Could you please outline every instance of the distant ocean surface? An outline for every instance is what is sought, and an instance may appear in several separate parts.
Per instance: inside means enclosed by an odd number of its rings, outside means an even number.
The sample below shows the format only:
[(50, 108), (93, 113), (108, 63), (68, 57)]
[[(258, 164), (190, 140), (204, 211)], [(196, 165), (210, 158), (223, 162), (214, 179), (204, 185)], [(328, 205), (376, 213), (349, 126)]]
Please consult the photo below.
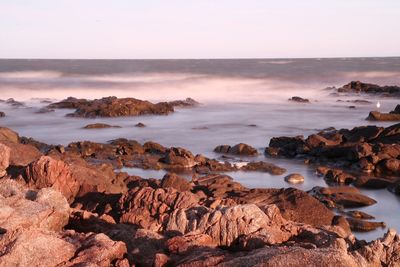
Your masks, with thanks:
[(282, 99), (290, 95), (292, 90), (302, 90), (304, 96), (308, 94), (314, 95), (315, 91), (329, 86), (338, 86), (353, 80), (360, 80), (382, 84), (400, 84), (400, 58), (335, 58), (331, 59), (239, 59), (163, 60), (48, 60), (0, 59), (0, 89), (3, 97), (17, 97), (27, 99), (33, 96), (37, 97), (60, 98), (72, 95), (90, 98), (112, 95), (123, 96), (131, 96), (153, 100), (166, 100), (190, 96), (205, 101), (212, 101), (261, 102)]
[[(260, 156), (254, 159), (272, 162), (287, 169), (287, 173), (299, 173), (306, 177), (304, 184), (290, 185), (284, 181), (284, 176), (272, 176), (266, 173), (240, 172), (228, 174), (247, 187), (266, 187), (271, 188), (294, 187), (308, 191), (315, 186), (326, 186), (324, 179), (315, 175), (315, 170), (301, 161), (265, 158), (263, 151), (272, 137), (302, 135), (306, 136), (328, 127), (347, 128), (371, 124), (389, 126), (391, 122), (372, 122), (364, 120), (370, 111), (376, 109), (376, 102), (381, 102), (381, 111), (388, 112), (399, 103), (399, 99), (365, 95), (336, 95), (334, 90), (326, 87), (341, 86), (353, 80), (357, 80), (385, 85), (400, 85), (400, 58), (338, 58), (333, 59), (247, 59), (217, 60), (21, 60), (0, 60), (0, 99), (12, 98), (24, 102), (24, 106), (13, 106), (0, 102), (0, 111), (6, 112), (6, 117), (0, 119), (0, 125), (11, 128), (23, 136), (27, 136), (46, 143), (61, 144), (85, 140), (103, 142), (122, 137), (143, 142), (154, 141), (167, 146), (178, 146), (215, 158), (220, 157), (212, 151), (218, 145), (244, 143), (250, 144), (259, 150)], [(168, 116), (150, 116), (89, 119), (64, 117), (72, 110), (58, 110), (48, 113), (37, 113), (49, 102), (63, 99), (69, 96), (92, 99), (107, 96), (130, 97), (153, 101), (165, 101), (191, 97), (203, 104), (198, 107), (186, 109), (180, 109)], [(400, 198), (386, 190), (362, 190), (363, 193), (377, 200), (377, 204), (361, 209), (400, 231)], [(82, 129), (85, 125), (96, 122), (122, 126), (114, 129), (88, 130)], [(163, 171), (127, 170), (132, 175), (160, 178), (164, 175)], [(368, 233), (358, 233), (357, 236), (369, 240), (383, 235), (384, 229)], [(288, 98), (293, 96), (309, 98), (310, 104), (289, 103)], [(345, 100), (367, 99), (370, 104), (353, 104)], [(140, 128), (133, 126), (139, 122), (145, 123), (146, 127)], [(349, 105), (355, 105), (355, 108), (349, 109)]]

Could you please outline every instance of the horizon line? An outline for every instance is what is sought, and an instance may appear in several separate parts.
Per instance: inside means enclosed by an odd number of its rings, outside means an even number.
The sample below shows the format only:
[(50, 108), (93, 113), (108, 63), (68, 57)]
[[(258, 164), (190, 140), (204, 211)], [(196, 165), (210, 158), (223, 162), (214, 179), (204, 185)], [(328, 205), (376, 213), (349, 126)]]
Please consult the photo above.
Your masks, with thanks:
[(22, 58), (18, 57), (12, 58), (0, 58), (0, 60), (260, 60), (265, 59), (272, 60), (270, 59), (277, 60), (287, 60), (292, 59), (290, 60), (303, 59), (357, 59), (380, 58), (400, 58), (400, 54), (396, 56), (358, 56), (326, 57), (236, 57), (238, 58), (228, 57), (202, 58), (38, 58), (33, 57), (31, 58)]

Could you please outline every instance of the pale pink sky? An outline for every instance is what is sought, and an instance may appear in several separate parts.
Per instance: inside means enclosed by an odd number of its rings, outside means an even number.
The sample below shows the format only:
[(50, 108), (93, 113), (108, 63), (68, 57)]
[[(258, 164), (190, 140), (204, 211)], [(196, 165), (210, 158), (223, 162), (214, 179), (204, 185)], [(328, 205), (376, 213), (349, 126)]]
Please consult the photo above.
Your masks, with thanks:
[(0, 0), (0, 58), (275, 58), (298, 57), (347, 57), (370, 56), (400, 56), (400, 1), (396, 0), (272, 0), (150, 0), (143, 1), (127, 0)]

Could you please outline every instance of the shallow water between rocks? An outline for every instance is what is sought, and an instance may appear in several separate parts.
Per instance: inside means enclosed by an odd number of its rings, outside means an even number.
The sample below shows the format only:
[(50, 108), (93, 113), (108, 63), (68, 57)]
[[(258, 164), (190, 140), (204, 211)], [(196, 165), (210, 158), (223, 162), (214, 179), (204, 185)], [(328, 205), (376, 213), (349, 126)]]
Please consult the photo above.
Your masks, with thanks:
[[(200, 153), (213, 158), (222, 156), (213, 152), (214, 147), (223, 144), (233, 145), (242, 142), (257, 148), (261, 155), (251, 160), (264, 160), (288, 169), (284, 175), (277, 176), (256, 172), (226, 173), (247, 187), (270, 187), (274, 188), (291, 187), (308, 190), (315, 186), (326, 186), (325, 181), (314, 173), (315, 168), (295, 159), (267, 158), (262, 154), (271, 137), (284, 136), (309, 135), (327, 127), (348, 128), (372, 124), (382, 126), (390, 126), (391, 122), (371, 122), (365, 120), (371, 110), (376, 110), (377, 101), (381, 103), (380, 112), (392, 111), (400, 99), (361, 95), (334, 95), (335, 89), (323, 89), (330, 86), (341, 86), (353, 80), (358, 80), (385, 85), (400, 85), (400, 58), (338, 58), (333, 59), (272, 59), (168, 60), (14, 60), (0, 59), (0, 99), (6, 99), (11, 97), (24, 102), (25, 106), (13, 107), (5, 103), (0, 103), (0, 111), (6, 112), (6, 117), (0, 118), (0, 125), (11, 128), (20, 134), (50, 144), (67, 144), (71, 142), (88, 140), (98, 142), (104, 142), (121, 137), (136, 140), (140, 142), (153, 141), (166, 146), (179, 146), (190, 150), (195, 154)], [(88, 119), (64, 117), (74, 110), (58, 110), (48, 113), (35, 113), (47, 104), (42, 100), (53, 101), (60, 100), (70, 96), (92, 99), (111, 95), (122, 97), (133, 97), (154, 102), (181, 99), (191, 97), (200, 102), (200, 107), (181, 109), (167, 116), (150, 116)], [(363, 193), (377, 200), (377, 204), (360, 209), (376, 217), (378, 221), (385, 221), (388, 226), (400, 231), (400, 198), (386, 190), (362, 190)], [(123, 168), (131, 174), (145, 177), (162, 178), (166, 172)], [(284, 176), (296, 172), (302, 174), (306, 181), (299, 185), (290, 185), (284, 181)], [(101, 129), (82, 129), (86, 124), (98, 122), (121, 126), (123, 128)], [(356, 233), (357, 237), (370, 240), (383, 235), (384, 229), (366, 233)], [(288, 102), (289, 97), (298, 96), (310, 99), (308, 104)], [(370, 100), (371, 104), (356, 104), (344, 101), (357, 99)], [(140, 121), (147, 127), (139, 128), (134, 126)], [(247, 161), (251, 159), (242, 158), (237, 160)]]
[[(246, 186), (252, 188), (271, 188), (294, 187), (304, 190), (309, 190), (315, 186), (326, 186), (325, 181), (314, 173), (314, 168), (297, 159), (268, 158), (263, 155), (263, 151), (268, 144), (271, 137), (280, 136), (308, 135), (326, 127), (349, 128), (362, 125), (373, 124), (388, 126), (392, 123), (372, 123), (364, 120), (369, 111), (374, 108), (374, 104), (364, 105), (358, 105), (356, 109), (348, 109), (348, 103), (336, 102), (337, 97), (328, 97), (323, 100), (306, 104), (302, 104), (286, 102), (278, 103), (207, 103), (194, 108), (177, 109), (176, 113), (166, 116), (151, 116), (89, 119), (64, 117), (73, 110), (56, 110), (55, 112), (40, 114), (34, 113), (44, 104), (37, 101), (27, 101), (25, 107), (14, 108), (4, 104), (0, 104), (0, 109), (8, 115), (1, 119), (1, 125), (11, 128), (24, 136), (32, 137), (46, 143), (67, 145), (69, 142), (86, 140), (104, 142), (121, 137), (137, 140), (142, 143), (149, 141), (154, 141), (166, 146), (179, 146), (189, 149), (195, 154), (200, 153), (209, 157), (218, 158), (222, 156), (213, 152), (214, 147), (221, 144), (235, 144), (241, 142), (249, 144), (257, 148), (261, 154), (256, 158), (238, 158), (238, 160), (264, 160), (288, 169), (284, 175), (274, 176), (266, 173), (254, 172), (237, 172), (225, 173)], [(386, 190), (362, 190), (363, 193), (378, 201), (375, 205), (360, 209), (376, 217), (378, 221), (385, 221), (387, 225), (400, 231), (400, 198)], [(148, 178), (162, 178), (166, 171), (159, 171), (123, 168), (130, 174)], [(302, 174), (305, 178), (305, 183), (297, 185), (290, 185), (284, 181), (284, 176), (294, 172)], [(100, 122), (122, 126), (122, 128), (102, 129), (82, 129), (86, 124)], [(356, 233), (356, 237), (371, 240), (382, 235), (386, 229), (382, 229), (367, 233)], [(383, 109), (389, 110), (396, 104), (395, 100), (385, 99), (381, 101)], [(147, 126), (143, 128), (134, 127), (139, 121)]]

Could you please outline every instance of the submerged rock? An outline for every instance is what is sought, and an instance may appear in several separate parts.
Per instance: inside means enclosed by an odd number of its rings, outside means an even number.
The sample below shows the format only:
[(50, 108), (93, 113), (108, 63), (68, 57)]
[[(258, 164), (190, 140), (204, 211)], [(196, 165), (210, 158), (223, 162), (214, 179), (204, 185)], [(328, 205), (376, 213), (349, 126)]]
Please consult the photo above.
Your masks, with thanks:
[(109, 125), (110, 124), (100, 123), (95, 123), (93, 124), (89, 124), (83, 127), (85, 129), (94, 129), (111, 128), (122, 128), (121, 126)]
[(302, 98), (298, 96), (294, 96), (288, 99), (288, 100), (293, 102), (304, 103), (310, 103), (309, 99)]
[(257, 149), (256, 149), (249, 145), (242, 143), (240, 143), (233, 146), (227, 145), (225, 145), (217, 146), (214, 150), (214, 152), (221, 153), (231, 154), (235, 155), (248, 156), (254, 156), (258, 155)]

